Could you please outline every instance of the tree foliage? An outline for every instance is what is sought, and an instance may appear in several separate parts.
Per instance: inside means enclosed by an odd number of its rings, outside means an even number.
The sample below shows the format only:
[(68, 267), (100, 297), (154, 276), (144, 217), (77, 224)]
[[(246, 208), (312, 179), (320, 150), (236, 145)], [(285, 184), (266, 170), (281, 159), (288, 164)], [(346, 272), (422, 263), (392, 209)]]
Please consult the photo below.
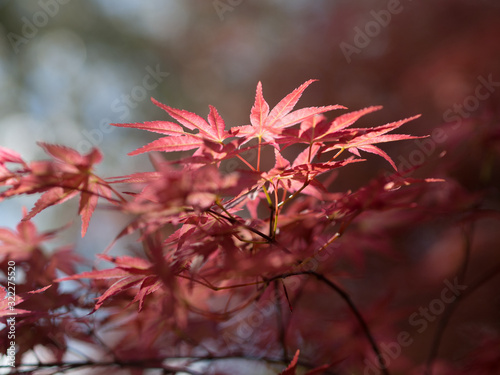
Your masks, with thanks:
[[(101, 161), (101, 153), (95, 148), (85, 156), (68, 147), (39, 143), (52, 159), (28, 162), (14, 151), (0, 147), (0, 200), (24, 194), (42, 194), (35, 205), (14, 230), (0, 228), (0, 257), (5, 287), (1, 314), (6, 326), (0, 334), (0, 347), (4, 354), (10, 346), (8, 317), (15, 316), (16, 360), (12, 373), (68, 372), (87, 367), (96, 373), (123, 370), (135, 375), (162, 368), (164, 373), (223, 374), (272, 372), (284, 375), (398, 373), (421, 367), (429, 374), (494, 374), (500, 367), (494, 348), (499, 348), (499, 335), (492, 327), (457, 365), (435, 357), (447, 322), (460, 302), (498, 274), (498, 264), (484, 277), (473, 282), (443, 310), (427, 362), (413, 358), (402, 350), (400, 323), (411, 317), (411, 310), (390, 306), (398, 287), (383, 290), (374, 279), (362, 279), (368, 268), (375, 267), (374, 259), (399, 259), (398, 242), (422, 225), (428, 225), (439, 215), (453, 226), (463, 228), (465, 255), (457, 283), (464, 283), (475, 221), (498, 218), (498, 211), (481, 207), (482, 194), (468, 192), (450, 178), (416, 178), (397, 170), (395, 163), (379, 144), (424, 137), (390, 133), (418, 116), (379, 126), (354, 128), (356, 121), (382, 107), (368, 107), (328, 119), (326, 113), (345, 108), (339, 105), (293, 109), (313, 79), (299, 86), (270, 110), (259, 81), (249, 124), (228, 128), (218, 111), (210, 105), (207, 120), (190, 112), (152, 101), (175, 120), (112, 125), (156, 132), (162, 137), (128, 154), (150, 153), (155, 171), (105, 178), (96, 175), (93, 166)], [(98, 202), (129, 217), (129, 224), (111, 240), (110, 248), (98, 256), (108, 266), (77, 273), (84, 261), (69, 246), (47, 253), (43, 244), (58, 235), (59, 230), (39, 233), (31, 219), (43, 210), (80, 196), (81, 236), (85, 236)], [(384, 158), (394, 171), (375, 178), (356, 190), (338, 191), (335, 184), (344, 169), (365, 161), (369, 153)], [(124, 255), (111, 244), (133, 233), (138, 234), (140, 251)], [(8, 267), (15, 263), (17, 274), (14, 303), (9, 305)], [(167, 160), (157, 154), (181, 151), (179, 159)], [(347, 287), (356, 277), (366, 284), (351, 291)], [(239, 162), (238, 170), (228, 170), (228, 160)], [(262, 156), (271, 149), (274, 160), (269, 164)]]

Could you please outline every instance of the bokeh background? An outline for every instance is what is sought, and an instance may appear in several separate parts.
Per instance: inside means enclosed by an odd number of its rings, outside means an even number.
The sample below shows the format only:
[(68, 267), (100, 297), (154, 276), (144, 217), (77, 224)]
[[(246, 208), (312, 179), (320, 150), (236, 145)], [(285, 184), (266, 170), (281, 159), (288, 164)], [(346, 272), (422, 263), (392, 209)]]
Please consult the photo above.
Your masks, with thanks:
[[(153, 0), (145, 2), (130, 0), (99, 0), (82, 2), (63, 0), (14, 1), (2, 0), (0, 6), (0, 144), (18, 151), (28, 160), (44, 157), (36, 142), (43, 141), (64, 144), (83, 152), (96, 145), (104, 152), (105, 162), (100, 166), (103, 176), (121, 175), (149, 167), (147, 155), (127, 157), (126, 153), (154, 139), (156, 135), (141, 131), (109, 127), (110, 123), (169, 119), (167, 115), (150, 102), (149, 97), (204, 115), (208, 114), (208, 103), (217, 107), (229, 126), (247, 124), (257, 81), (263, 81), (265, 97), (271, 105), (307, 79), (319, 79), (306, 92), (299, 105), (342, 104), (353, 110), (372, 105), (383, 105), (384, 109), (361, 121), (361, 125), (376, 125), (421, 113), (421, 118), (405, 126), (405, 133), (424, 135), (443, 124), (449, 111), (475, 93), (479, 77), (500, 81), (500, 4), (496, 1), (446, 0), (422, 1), (258, 0)], [(343, 180), (355, 185), (359, 177), (371, 176), (390, 167), (381, 160), (377, 166), (361, 163), (350, 168), (352, 175)], [(21, 215), (19, 206), (27, 202), (3, 203), (0, 225), (14, 225)], [(385, 147), (400, 165), (408, 157), (416, 144), (407, 143)], [(468, 113), (475, 116), (491, 110), (499, 92), (494, 92)]]
[[(102, 149), (104, 160), (98, 171), (104, 176), (117, 176), (151, 168), (147, 155), (128, 157), (127, 153), (157, 138), (155, 134), (129, 129), (109, 127), (109, 123), (168, 120), (168, 116), (150, 102), (150, 98), (206, 116), (209, 103), (217, 108), (229, 126), (247, 124), (257, 82), (262, 81), (266, 100), (272, 105), (307, 79), (319, 79), (304, 94), (299, 106), (342, 104), (353, 110), (372, 105), (383, 105), (384, 109), (361, 120), (359, 126), (376, 126), (420, 113), (422, 117), (404, 126), (403, 133), (423, 135), (445, 128), (448, 121), (465, 122), (474, 118), (498, 118), (500, 82), (500, 3), (496, 0), (373, 1), (365, 0), (97, 0), (79, 1), (57, 0), (0, 0), (0, 145), (16, 150), (29, 160), (45, 157), (35, 142), (41, 141), (64, 144), (86, 153), (93, 145)], [(61, 241), (72, 241), (90, 256), (102, 250), (114, 230), (116, 234), (124, 224), (111, 213), (97, 212), (91, 223), (92, 238), (78, 240), (79, 222), (67, 231)], [(400, 166), (419, 159), (424, 165), (423, 174), (434, 166), (445, 147), (436, 138), (433, 146), (423, 150), (414, 140), (382, 146)], [(337, 186), (338, 190), (358, 186), (376, 175), (391, 170), (383, 159), (354, 165), (344, 172)], [(466, 168), (457, 168), (455, 176), (472, 190), (487, 187), (498, 193), (498, 164), (493, 164), (488, 178), (480, 180), (481, 172), (472, 161)], [(33, 220), (43, 229), (53, 228), (74, 218), (76, 201), (40, 214)], [(14, 227), (22, 216), (21, 206), (31, 207), (36, 196), (0, 203), (0, 226)]]

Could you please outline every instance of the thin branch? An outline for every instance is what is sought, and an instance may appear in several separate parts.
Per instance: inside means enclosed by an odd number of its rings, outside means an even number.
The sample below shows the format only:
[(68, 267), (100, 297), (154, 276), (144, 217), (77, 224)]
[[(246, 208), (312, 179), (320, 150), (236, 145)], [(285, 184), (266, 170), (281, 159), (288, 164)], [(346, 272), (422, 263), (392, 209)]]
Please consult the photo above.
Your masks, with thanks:
[(233, 218), (224, 215), (211, 209), (209, 209), (206, 211), (222, 218), (223, 218), (232, 224), (236, 224), (240, 225), (246, 229), (258, 235), (264, 239), (270, 244), (272, 244), (278, 247), (287, 253), (291, 254), (292, 252), (284, 246), (279, 243), (276, 239), (274, 239), (260, 231), (241, 222)]
[[(459, 295), (456, 298), (452, 303), (448, 305), (443, 313), (442, 321), (445, 321), (445, 323), (439, 324), (444, 326), (442, 328), (438, 327), (438, 331), (441, 330), (444, 332), (447, 323), (458, 306), (463, 300), (492, 279), (500, 274), (500, 265), (498, 265), (489, 272), (484, 276), (475, 282), (471, 284), (468, 288)], [(433, 359), (429, 356), (425, 371), (425, 375), (432, 375), (432, 370), (431, 366)], [(442, 336), (442, 332), (441, 332), (439, 336)]]
[(345, 301), (356, 318), (370, 344), (378, 360), (378, 365), (384, 375), (390, 375), (377, 344), (366, 322), (358, 309), (347, 292), (338, 285), (323, 275), (313, 271), (300, 271), (276, 276), (269, 279), (266, 281), (271, 282), (280, 278), (282, 279), (293, 276), (304, 275), (311, 275), (331, 288)]
[(294, 193), (289, 196), (284, 200), (283, 200), (278, 204), (278, 208), (280, 208), (286, 203), (297, 196), (299, 194), (309, 185), (312, 180), (309, 179), (309, 171), (306, 176), (306, 180), (302, 186), (301, 188), (300, 188)]
[(262, 141), (261, 136), (259, 136), (258, 141), (258, 147), (257, 164), (257, 171), (260, 171), (260, 167), (261, 153), (261, 145)]
[(193, 276), (188, 276), (180, 274), (176, 274), (176, 276), (182, 278), (187, 279), (195, 283), (199, 284), (208, 288), (215, 291), (225, 290), (239, 288), (243, 287), (256, 285), (265, 283), (265, 281), (254, 281), (250, 282), (218, 287), (209, 282), (205, 280), (205, 281), (198, 280), (192, 277)]
[[(347, 292), (338, 285), (323, 275), (313, 271), (300, 271), (296, 272), (285, 273), (268, 278), (263, 281), (264, 285), (257, 293), (257, 298), (252, 298), (244, 304), (244, 308), (252, 302), (257, 300), (264, 292), (270, 284), (274, 281), (282, 280), (289, 277), (303, 275), (311, 275), (331, 288), (345, 301), (356, 318), (371, 346), (379, 362), (379, 367), (384, 375), (389, 375), (389, 372), (385, 364), (377, 344), (365, 320)], [(241, 309), (241, 305), (239, 307), (229, 312), (226, 312), (224, 315), (230, 314)], [(200, 313), (202, 312), (195, 309), (191, 311)], [(259, 284), (255, 281), (255, 285)]]
[(462, 267), (458, 275), (459, 282), (465, 281), (466, 273), (470, 262), (470, 258), (472, 247), (473, 238), (474, 230), (474, 222), (470, 222), (469, 226), (467, 228), (463, 228), (464, 242), (465, 243), (464, 250), (464, 259), (462, 263)]
[(345, 149), (343, 146), (328, 162), (330, 162), (337, 158)]
[(255, 168), (240, 155), (238, 154), (235, 156), (237, 157), (246, 165), (253, 171), (255, 171)]
[[(439, 322), (431, 344), (431, 348), (427, 358), (425, 371), (426, 375), (432, 375), (432, 364), (437, 356), (444, 332), (448, 324), (454, 310), (452, 307), (458, 300), (457, 298), (445, 307), (445, 310)], [(458, 282), (461, 284), (465, 282), (465, 278), (469, 262), (473, 238), (474, 224), (472, 221), (467, 229), (463, 228), (464, 240), (464, 257), (461, 268), (457, 276)]]
[(278, 187), (279, 181), (274, 187), (274, 192), (275, 202), (271, 208), (270, 225), (270, 235), (274, 240), (276, 235), (278, 222), (279, 212), (276, 205), (278, 204)]
[(279, 340), (282, 348), (284, 361), (288, 363), (290, 359), (288, 354), (286, 342), (286, 334), (285, 327), (283, 319), (283, 313), (280, 300), (279, 287), (279, 282), (278, 280), (274, 283), (274, 287), (276, 302), (276, 312), (277, 322), (278, 334)]

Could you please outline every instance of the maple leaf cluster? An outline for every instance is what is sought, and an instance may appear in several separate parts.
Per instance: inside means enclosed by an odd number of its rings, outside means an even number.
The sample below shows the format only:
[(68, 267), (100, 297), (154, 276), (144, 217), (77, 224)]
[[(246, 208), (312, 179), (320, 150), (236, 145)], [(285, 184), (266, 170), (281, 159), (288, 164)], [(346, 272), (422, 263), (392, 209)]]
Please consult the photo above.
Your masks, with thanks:
[[(464, 220), (463, 211), (477, 207), (478, 198), (438, 178), (418, 179), (400, 174), (390, 156), (378, 144), (422, 137), (390, 133), (418, 116), (375, 127), (353, 127), (356, 121), (382, 107), (371, 107), (345, 113), (329, 121), (325, 113), (346, 108), (339, 105), (293, 109), (312, 80), (303, 83), (270, 110), (259, 81), (248, 125), (228, 127), (216, 109), (210, 105), (207, 121), (196, 114), (152, 101), (177, 122), (161, 121), (112, 125), (155, 132), (163, 136), (129, 154), (150, 153), (155, 170), (108, 178), (97, 177), (92, 167), (101, 161), (101, 153), (95, 148), (85, 156), (68, 147), (38, 143), (53, 159), (27, 163), (14, 151), (0, 147), (0, 201), (17, 195), (42, 193), (34, 207), (23, 218), (15, 230), (0, 228), (0, 266), (3, 273), (13, 261), (22, 277), (18, 280), (14, 311), (8, 307), (6, 290), (0, 316), (4, 319), (14, 312), (17, 318), (17, 366), (34, 372), (56, 367), (61, 372), (84, 368), (105, 372), (117, 367), (135, 374), (146, 374), (148, 369), (163, 369), (164, 373), (216, 374), (257, 373), (265, 370), (244, 370), (262, 364), (283, 375), (361, 373), (368, 363), (380, 373), (388, 374), (391, 367), (378, 342), (396, 333), (391, 322), (404, 318), (406, 312), (394, 312), (388, 307), (390, 296), (384, 295), (360, 309), (340, 280), (364, 272), (370, 265), (369, 253), (397, 258), (393, 238), (413, 224), (429, 222), (438, 211), (465, 223), (498, 213), (476, 211)], [(81, 235), (85, 236), (99, 199), (129, 218), (129, 222), (97, 257), (110, 265), (77, 273), (77, 266), (85, 263), (69, 246), (48, 252), (43, 244), (57, 236), (58, 230), (39, 234), (30, 219), (47, 208), (80, 195)], [(396, 172), (376, 178), (355, 191), (335, 191), (335, 182), (344, 167), (363, 162), (362, 153), (372, 153), (385, 159)], [(116, 242), (135, 233), (141, 250), (129, 255), (111, 255)], [(484, 354), (468, 362), (498, 368), (498, 362)], [(223, 164), (237, 159), (240, 169), (224, 174)], [(431, 182), (438, 182), (453, 193), (436, 195)], [(7, 326), (0, 334), (1, 352), (8, 349)], [(170, 161), (159, 154), (183, 151), (181, 159)], [(240, 362), (229, 370), (222, 363), (229, 359), (252, 362), (244, 366)], [(275, 164), (268, 165), (262, 156), (271, 149)], [(73, 349), (73, 342), (82, 342), (90, 349)], [(37, 351), (43, 347), (47, 358), (42, 359)], [(245, 157), (250, 151), (257, 155), (251, 160)], [(291, 158), (289, 149), (300, 148)], [(394, 317), (382, 320), (389, 310)], [(402, 356), (394, 366), (401, 366)]]

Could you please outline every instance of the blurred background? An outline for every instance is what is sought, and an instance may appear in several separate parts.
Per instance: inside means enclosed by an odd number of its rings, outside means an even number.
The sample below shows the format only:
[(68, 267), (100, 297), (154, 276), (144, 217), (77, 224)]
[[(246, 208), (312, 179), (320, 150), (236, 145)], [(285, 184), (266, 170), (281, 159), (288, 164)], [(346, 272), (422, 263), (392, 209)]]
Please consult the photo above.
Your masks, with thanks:
[[(27, 161), (45, 157), (35, 142), (42, 141), (67, 145), (85, 153), (97, 146), (105, 156), (97, 171), (105, 178), (151, 169), (147, 155), (128, 157), (127, 153), (157, 138), (155, 134), (136, 130), (110, 127), (109, 123), (124, 123), (171, 119), (150, 102), (150, 96), (171, 106), (188, 110), (206, 117), (209, 104), (214, 105), (230, 127), (247, 124), (258, 80), (263, 82), (264, 96), (271, 106), (307, 79), (319, 79), (308, 89), (299, 103), (299, 107), (341, 104), (353, 111), (371, 105), (383, 105), (384, 109), (362, 119), (359, 126), (375, 126), (421, 113), (422, 117), (402, 127), (402, 133), (418, 135), (432, 134), (429, 142), (406, 141), (382, 146), (402, 169), (424, 164), (423, 174), (434, 166), (454, 132), (464, 131), (476, 119), (498, 119), (500, 76), (500, 3), (496, 0), (372, 1), (316, 0), (95, 0), (91, 1), (47, 0), (0, 0), (0, 145), (18, 151)], [(118, 233), (125, 223), (102, 211), (95, 214), (89, 230), (95, 234), (77, 245), (90, 256), (108, 244), (110, 232)], [(370, 162), (355, 164), (344, 171), (336, 186), (338, 190), (359, 186), (380, 173), (390, 172), (390, 165), (380, 158), (369, 156)], [(455, 177), (472, 190), (487, 187), (499, 192), (498, 164), (490, 164), (487, 172), (477, 167), (472, 157), (469, 165), (455, 167)], [(34, 220), (41, 229), (53, 228), (75, 219), (76, 201), (40, 214)], [(32, 207), (36, 196), (0, 203), (0, 226), (14, 227), (22, 216), (21, 206)], [(74, 242), (80, 230), (78, 221), (61, 240)], [(485, 149), (478, 140), (478, 150), (465, 150), (480, 155)], [(99, 224), (106, 230), (96, 231)]]
[[(362, 120), (360, 125), (373, 126), (421, 113), (423, 117), (404, 126), (403, 132), (418, 135), (428, 134), (446, 121), (490, 111), (498, 95), (498, 83), (476, 100), (476, 88), (484, 81), (500, 82), (500, 6), (497, 1), (443, 0), (428, 2), (397, 1), (285, 0), (262, 1), (254, 0), (153, 0), (146, 2), (130, 0), (100, 0), (82, 2), (63, 0), (1, 0), (0, 8), (0, 145), (17, 150), (28, 160), (44, 157), (36, 142), (41, 141), (64, 144), (86, 153), (94, 145), (103, 151), (105, 158), (99, 170), (103, 176), (122, 175), (150, 166), (146, 155), (129, 157), (125, 154), (158, 137), (143, 131), (111, 127), (109, 123), (169, 119), (167, 115), (150, 102), (150, 98), (206, 116), (209, 103), (217, 108), (229, 126), (247, 124), (257, 81), (262, 80), (266, 99), (272, 105), (308, 78), (318, 79), (301, 98), (300, 106), (342, 104), (353, 110), (372, 105), (383, 105), (384, 109)], [(385, 148), (400, 166), (427, 160), (439, 152), (428, 147), (426, 158), (421, 158), (416, 144), (409, 141), (397, 145), (387, 144)], [(344, 180), (353, 185), (391, 167), (382, 160), (375, 160), (375, 164), (361, 163), (350, 168), (352, 175)], [(19, 206), (28, 202), (2, 203), (0, 225), (13, 226), (21, 216)], [(454, 106), (466, 104), (465, 113)]]

